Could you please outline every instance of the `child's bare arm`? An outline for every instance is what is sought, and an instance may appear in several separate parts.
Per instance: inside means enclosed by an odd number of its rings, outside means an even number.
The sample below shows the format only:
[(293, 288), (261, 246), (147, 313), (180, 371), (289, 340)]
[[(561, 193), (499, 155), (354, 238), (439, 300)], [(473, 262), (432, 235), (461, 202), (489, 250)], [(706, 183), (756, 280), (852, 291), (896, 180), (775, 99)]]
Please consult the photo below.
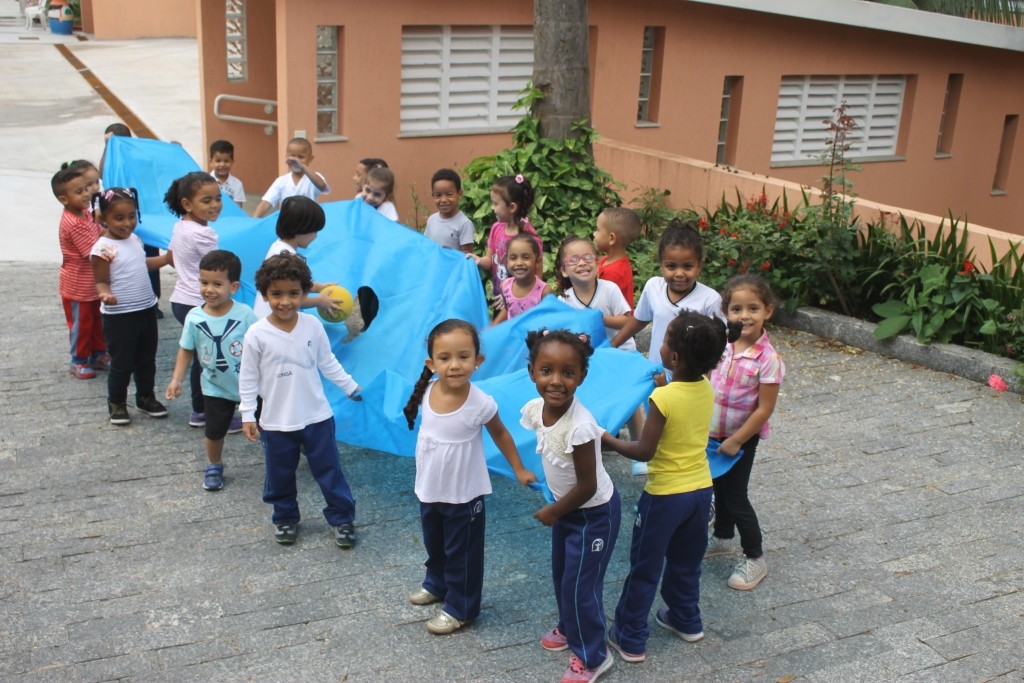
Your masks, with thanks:
[(180, 346), (176, 358), (175, 367), (168, 385), (165, 391), (165, 399), (172, 400), (180, 396), (182, 392), (182, 383), (185, 375), (191, 365), (194, 352)]
[(496, 446), (509, 463), (520, 484), (525, 485), (537, 482), (536, 474), (524, 467), (513, 439), (497, 413), (485, 425)]
[(91, 261), (95, 284), (98, 295), (102, 303), (110, 305), (117, 305), (117, 299), (112, 293), (110, 287), (110, 264), (107, 260), (97, 256), (91, 256)]
[(618, 315), (604, 315), (604, 325), (613, 329), (620, 330), (633, 319), (633, 316), (629, 313)]
[(642, 321), (632, 316), (623, 326), (620, 330), (610, 342), (611, 346), (616, 348), (620, 346), (628, 339), (632, 337), (646, 326), (651, 321)]
[(258, 204), (254, 211), (252, 215), (253, 218), (261, 218), (267, 215), (272, 211), (273, 207), (270, 203), (262, 199)]
[(170, 256), (170, 252), (166, 252), (157, 256), (155, 256), (146, 258), (147, 270), (157, 270), (162, 267), (167, 265), (171, 265), (172, 261)]
[(607, 432), (601, 437), (602, 445), (632, 460), (645, 462), (651, 460), (655, 453), (665, 425), (665, 417), (653, 402), (649, 402), (649, 412), (640, 437), (639, 441), (626, 441), (613, 436)]
[(533, 516), (546, 526), (550, 526), (561, 517), (577, 509), (594, 496), (597, 490), (596, 461), (596, 450), (599, 446), (598, 440), (579, 445), (573, 447), (573, 460), (576, 477), (576, 483), (570, 491), (559, 500), (540, 509)]

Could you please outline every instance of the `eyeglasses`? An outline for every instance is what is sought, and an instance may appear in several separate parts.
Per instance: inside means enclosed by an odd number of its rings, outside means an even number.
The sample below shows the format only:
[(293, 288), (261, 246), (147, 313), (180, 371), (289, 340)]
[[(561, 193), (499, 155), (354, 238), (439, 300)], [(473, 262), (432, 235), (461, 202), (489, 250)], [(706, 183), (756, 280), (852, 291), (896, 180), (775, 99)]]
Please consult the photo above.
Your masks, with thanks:
[(575, 266), (582, 262), (588, 264), (592, 263), (596, 260), (596, 256), (592, 253), (588, 253), (583, 255), (574, 255), (567, 258), (562, 263), (567, 266)]

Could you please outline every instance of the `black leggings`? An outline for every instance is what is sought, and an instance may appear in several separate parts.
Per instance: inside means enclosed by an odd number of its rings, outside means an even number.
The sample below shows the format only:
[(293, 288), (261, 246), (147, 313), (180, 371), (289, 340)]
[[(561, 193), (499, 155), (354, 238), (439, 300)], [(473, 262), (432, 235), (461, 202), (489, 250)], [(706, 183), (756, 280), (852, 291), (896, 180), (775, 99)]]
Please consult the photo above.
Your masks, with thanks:
[(120, 404), (126, 402), (128, 387), (134, 374), (136, 396), (150, 396), (154, 394), (156, 365), (155, 361), (158, 339), (156, 305), (147, 309), (126, 313), (102, 315), (103, 332), (111, 359), (111, 365), (108, 374), (108, 402)]
[[(189, 373), (190, 382), (191, 412), (201, 413), (205, 413), (204, 399), (201, 388), (201, 380), (202, 368), (199, 361), (198, 353), (194, 351)], [(194, 306), (186, 304), (172, 302), (172, 312), (175, 318), (180, 324), (184, 325), (185, 319)]]
[(736, 530), (739, 531), (742, 550), (747, 557), (756, 558), (763, 554), (762, 543), (762, 535), (757, 516), (748, 497), (748, 486), (757, 446), (759, 442), (759, 436), (755, 435), (742, 445), (743, 454), (728, 472), (713, 480), (716, 514), (714, 525), (714, 536), (725, 539), (733, 538)]

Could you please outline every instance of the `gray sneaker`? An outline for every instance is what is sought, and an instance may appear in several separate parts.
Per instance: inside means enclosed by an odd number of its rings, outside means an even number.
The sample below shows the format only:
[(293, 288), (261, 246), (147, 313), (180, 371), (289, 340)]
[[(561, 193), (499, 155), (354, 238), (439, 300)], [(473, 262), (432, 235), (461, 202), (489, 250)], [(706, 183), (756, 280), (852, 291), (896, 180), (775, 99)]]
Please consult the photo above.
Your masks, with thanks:
[(730, 554), (734, 552), (733, 543), (733, 539), (722, 539), (713, 534), (709, 534), (707, 547), (704, 556), (706, 558)]
[(750, 590), (756, 587), (768, 573), (766, 563), (763, 557), (755, 558), (744, 557), (740, 560), (728, 581), (728, 586), (737, 590)]
[(355, 534), (354, 525), (350, 523), (344, 523), (332, 528), (335, 541), (337, 546), (343, 549), (351, 549), (355, 544)]

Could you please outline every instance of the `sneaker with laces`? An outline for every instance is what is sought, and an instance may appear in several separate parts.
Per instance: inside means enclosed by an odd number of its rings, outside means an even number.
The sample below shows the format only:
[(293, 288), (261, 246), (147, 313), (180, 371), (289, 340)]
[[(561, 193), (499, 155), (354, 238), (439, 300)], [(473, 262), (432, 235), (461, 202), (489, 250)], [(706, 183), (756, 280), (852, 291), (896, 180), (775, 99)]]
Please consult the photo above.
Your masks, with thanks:
[(708, 558), (728, 554), (733, 552), (732, 539), (725, 539), (717, 537), (713, 533), (708, 536), (708, 542), (704, 557)]
[(70, 374), (79, 379), (90, 379), (95, 378), (96, 374), (92, 366), (87, 362), (85, 363), (72, 363), (70, 366)]
[(556, 626), (550, 631), (541, 636), (540, 641), (541, 647), (549, 651), (562, 651), (568, 648), (567, 638)]
[(440, 597), (431, 593), (422, 587), (409, 594), (408, 598), (411, 603), (415, 605), (427, 605), (441, 601)]
[(587, 669), (581, 660), (574, 654), (570, 654), (569, 666), (564, 673), (561, 679), (561, 683), (585, 683), (595, 681), (613, 665), (613, 659), (609, 652), (606, 652), (606, 656), (604, 660), (600, 665), (593, 669)]
[(203, 488), (208, 491), (216, 491), (221, 490), (224, 486), (224, 475), (223, 477), (224, 468), (223, 464), (210, 464), (205, 468), (204, 477)]
[(205, 413), (203, 412), (190, 411), (189, 422), (189, 426), (196, 428), (204, 427), (206, 422)]
[(739, 562), (728, 580), (728, 586), (737, 590), (750, 590), (756, 587), (768, 573), (766, 563), (763, 557), (755, 558), (744, 557)]
[(609, 632), (607, 640), (608, 644), (614, 649), (623, 660), (629, 663), (637, 663), (645, 661), (646, 657), (646, 652), (632, 653), (628, 652), (621, 647), (614, 637), (614, 632)]
[(103, 353), (98, 355), (93, 356), (90, 363), (94, 370), (99, 371), (108, 371), (111, 363), (111, 356), (107, 353)]
[(146, 395), (136, 395), (136, 407), (142, 412), (154, 418), (161, 418), (166, 417), (168, 413), (166, 407), (156, 399), (153, 394)]
[(294, 544), (297, 539), (297, 525), (293, 524), (282, 524), (280, 525), (276, 525), (275, 534), (275, 541), (280, 544), (285, 545), (289, 545)]
[(695, 633), (686, 633), (672, 626), (670, 622), (667, 608), (662, 608), (657, 611), (655, 617), (656, 623), (663, 628), (673, 633), (683, 640), (692, 643), (702, 640), (705, 637), (703, 631)]
[(343, 549), (351, 549), (355, 544), (355, 532), (353, 523), (344, 523), (332, 528), (336, 544)]
[(114, 403), (108, 401), (108, 411), (110, 423), (116, 425), (125, 425), (130, 424), (131, 419), (125, 403)]
[(442, 609), (438, 614), (427, 622), (426, 627), (430, 632), (436, 635), (446, 635), (454, 632), (469, 623), (468, 621), (461, 621), (453, 617)]
[(240, 416), (234, 416), (231, 420), (227, 432), (228, 434), (232, 434), (239, 433), (243, 431), (243, 425), (242, 420)]
[(648, 473), (649, 466), (647, 462), (639, 461), (633, 461), (631, 467), (631, 476), (646, 476)]

